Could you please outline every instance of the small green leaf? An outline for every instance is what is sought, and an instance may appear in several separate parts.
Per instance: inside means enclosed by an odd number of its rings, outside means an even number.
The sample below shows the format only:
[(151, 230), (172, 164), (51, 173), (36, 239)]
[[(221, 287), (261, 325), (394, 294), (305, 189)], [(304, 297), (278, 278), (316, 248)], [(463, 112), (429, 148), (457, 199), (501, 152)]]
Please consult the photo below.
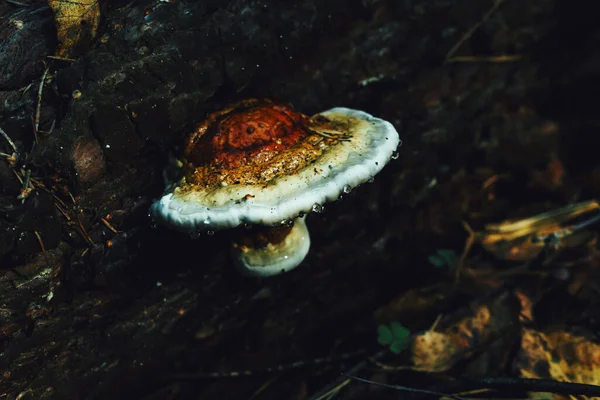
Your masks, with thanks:
[(428, 261), (435, 267), (437, 268), (441, 268), (445, 266), (446, 265), (446, 261), (441, 257), (436, 254), (435, 254), (428, 257)]
[(445, 265), (451, 269), (452, 269), (456, 267), (458, 263), (458, 257), (455, 251), (451, 249), (440, 249), (437, 251), (437, 255), (445, 260)]
[(378, 326), (378, 342), (382, 345), (388, 345), (393, 342), (393, 337), (392, 330), (386, 325), (382, 325), (384, 324)]
[(455, 251), (451, 249), (438, 249), (435, 254), (428, 257), (428, 260), (434, 267), (439, 268), (446, 267), (450, 269), (454, 269), (458, 264), (459, 259)]
[(389, 325), (391, 326), (392, 334), (393, 338), (403, 340), (407, 339), (410, 335), (410, 331), (408, 329), (398, 322), (393, 322)]
[(390, 351), (395, 354), (399, 354), (403, 351), (408, 348), (409, 342), (408, 340), (396, 340), (391, 343), (390, 347)]

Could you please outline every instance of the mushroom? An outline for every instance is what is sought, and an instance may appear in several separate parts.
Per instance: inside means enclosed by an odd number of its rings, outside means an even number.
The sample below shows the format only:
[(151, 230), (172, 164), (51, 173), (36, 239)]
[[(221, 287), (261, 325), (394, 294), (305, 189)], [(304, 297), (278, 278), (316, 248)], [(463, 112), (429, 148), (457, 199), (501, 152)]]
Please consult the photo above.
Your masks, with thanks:
[(151, 214), (156, 221), (173, 229), (193, 234), (235, 228), (232, 251), (236, 264), (244, 274), (254, 276), (272, 276), (291, 270), (304, 261), (310, 246), (310, 240), (304, 217), (310, 211), (321, 212), (324, 203), (338, 199), (340, 195), (369, 180), (383, 168), (394, 155), (400, 142), (399, 136), (392, 124), (363, 112), (346, 108), (334, 108), (311, 117), (294, 111), (291, 107), (266, 100), (251, 99), (243, 101), (211, 114), (187, 137), (182, 159), (174, 169), (176, 176), (171, 172), (165, 172), (166, 188), (165, 195), (151, 206)]

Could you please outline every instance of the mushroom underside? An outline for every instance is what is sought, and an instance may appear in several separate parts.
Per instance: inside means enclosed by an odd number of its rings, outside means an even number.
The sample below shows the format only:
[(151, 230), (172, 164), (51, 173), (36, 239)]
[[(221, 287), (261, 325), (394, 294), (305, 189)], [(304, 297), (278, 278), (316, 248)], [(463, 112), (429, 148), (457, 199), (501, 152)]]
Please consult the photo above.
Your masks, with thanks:
[(292, 270), (302, 262), (308, 253), (310, 246), (310, 237), (305, 221), (305, 217), (294, 219), (289, 225), (272, 227), (268, 226), (255, 227), (250, 230), (238, 232), (233, 242), (232, 253), (235, 264), (242, 274), (247, 276), (266, 277), (280, 274)]

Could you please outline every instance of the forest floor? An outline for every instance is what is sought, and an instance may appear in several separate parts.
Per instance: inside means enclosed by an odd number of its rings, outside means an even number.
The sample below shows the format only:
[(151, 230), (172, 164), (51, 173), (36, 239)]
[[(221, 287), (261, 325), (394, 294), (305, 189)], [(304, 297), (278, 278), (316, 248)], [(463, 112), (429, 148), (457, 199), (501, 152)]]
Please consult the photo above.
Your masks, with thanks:
[[(600, 82), (598, 14), (581, 3), (562, 0), (514, 1), (376, 1), (286, 2), (241, 0), (196, 2), (174, 0), (101, 3), (99, 25), (70, 57), (52, 58), (58, 47), (52, 10), (38, 2), (2, 2), (0, 73), (0, 226), (0, 398), (15, 399), (190, 399), (409, 399), (407, 392), (349, 380), (343, 372), (381, 383), (451, 393), (483, 388), (478, 397), (533, 397), (533, 391), (594, 394), (590, 387), (527, 385), (520, 377), (593, 384), (600, 381), (598, 252), (596, 219), (600, 189), (598, 89)], [(171, 151), (176, 153), (184, 138), (208, 113), (241, 99), (265, 97), (290, 104), (310, 115), (339, 105), (363, 110), (394, 123), (403, 142), (398, 155), (377, 177), (307, 218), (313, 246), (304, 263), (290, 273), (266, 279), (241, 277), (231, 265), (228, 233), (192, 237), (152, 224), (147, 210), (163, 191), (162, 171)], [(480, 378), (514, 378), (503, 384)], [(421, 392), (409, 398), (432, 398)]]

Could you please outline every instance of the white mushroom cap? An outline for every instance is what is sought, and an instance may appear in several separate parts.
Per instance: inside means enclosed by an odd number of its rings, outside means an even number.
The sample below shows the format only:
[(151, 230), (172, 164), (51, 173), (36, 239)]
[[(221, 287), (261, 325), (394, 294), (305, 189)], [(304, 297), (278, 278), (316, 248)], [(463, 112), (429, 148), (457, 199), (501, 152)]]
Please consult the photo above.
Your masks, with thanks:
[[(307, 213), (329, 201), (337, 200), (342, 193), (367, 181), (375, 175), (390, 161), (400, 142), (399, 136), (392, 124), (362, 111), (339, 107), (318, 114), (312, 118), (324, 117), (335, 126), (335, 131), (316, 128), (314, 137), (323, 139), (314, 143), (316, 156), (303, 166), (299, 160), (283, 159), (280, 164), (270, 165), (264, 181), (255, 183), (244, 182), (231, 184), (224, 180), (221, 185), (203, 185), (198, 182), (191, 183), (185, 175), (176, 185), (168, 185), (168, 192), (158, 201), (154, 203), (151, 209), (152, 216), (159, 222), (180, 231), (189, 232), (216, 230), (236, 227), (245, 224), (275, 225)], [(289, 168), (291, 163), (296, 170), (292, 173), (276, 174), (280, 169)]]

